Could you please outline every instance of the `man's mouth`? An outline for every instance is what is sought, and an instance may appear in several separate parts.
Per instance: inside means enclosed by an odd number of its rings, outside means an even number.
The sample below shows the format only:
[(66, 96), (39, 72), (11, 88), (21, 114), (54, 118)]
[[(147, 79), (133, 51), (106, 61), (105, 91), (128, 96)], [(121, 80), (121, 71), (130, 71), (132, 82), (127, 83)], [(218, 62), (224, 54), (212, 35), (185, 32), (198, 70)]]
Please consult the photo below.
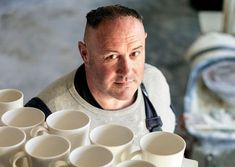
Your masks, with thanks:
[(127, 81), (117, 81), (114, 83), (121, 86), (125, 85), (129, 85), (129, 84), (133, 83), (134, 80), (129, 80)]

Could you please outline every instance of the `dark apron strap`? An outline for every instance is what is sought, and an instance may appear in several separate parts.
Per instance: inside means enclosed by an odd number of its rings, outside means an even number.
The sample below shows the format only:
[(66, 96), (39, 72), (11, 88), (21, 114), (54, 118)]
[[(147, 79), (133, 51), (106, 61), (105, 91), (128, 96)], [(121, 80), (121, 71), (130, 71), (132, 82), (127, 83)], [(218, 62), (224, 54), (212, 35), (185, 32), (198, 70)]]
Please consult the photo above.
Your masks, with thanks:
[(141, 88), (143, 95), (145, 107), (146, 121), (145, 119), (146, 126), (150, 133), (151, 132), (158, 131), (162, 131), (162, 128), (161, 128), (163, 124), (161, 119), (160, 116), (158, 116), (156, 111), (153, 105), (148, 97), (148, 96), (147, 92), (143, 83), (141, 83)]

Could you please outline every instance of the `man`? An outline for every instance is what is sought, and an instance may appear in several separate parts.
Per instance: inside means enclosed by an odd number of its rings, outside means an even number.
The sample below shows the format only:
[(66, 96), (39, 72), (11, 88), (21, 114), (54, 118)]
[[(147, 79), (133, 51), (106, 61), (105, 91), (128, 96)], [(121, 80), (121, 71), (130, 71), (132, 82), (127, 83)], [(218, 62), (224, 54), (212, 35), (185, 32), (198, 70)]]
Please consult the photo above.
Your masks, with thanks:
[[(175, 127), (175, 117), (170, 107), (170, 96), (168, 84), (160, 71), (156, 68), (145, 63), (145, 40), (147, 36), (143, 25), (141, 16), (134, 10), (120, 5), (112, 5), (98, 8), (87, 13), (87, 22), (84, 35), (84, 41), (78, 43), (79, 52), (84, 62), (78, 69), (63, 77), (56, 81), (43, 91), (36, 97), (30, 100), (26, 105), (39, 108), (44, 111), (46, 115), (64, 109), (76, 109), (84, 112), (92, 118), (91, 124), (92, 128), (99, 125), (107, 123), (115, 123), (127, 126), (133, 130), (136, 136), (140, 137), (149, 131), (154, 131), (154, 129), (173, 132)], [(145, 114), (150, 111), (150, 118)]]

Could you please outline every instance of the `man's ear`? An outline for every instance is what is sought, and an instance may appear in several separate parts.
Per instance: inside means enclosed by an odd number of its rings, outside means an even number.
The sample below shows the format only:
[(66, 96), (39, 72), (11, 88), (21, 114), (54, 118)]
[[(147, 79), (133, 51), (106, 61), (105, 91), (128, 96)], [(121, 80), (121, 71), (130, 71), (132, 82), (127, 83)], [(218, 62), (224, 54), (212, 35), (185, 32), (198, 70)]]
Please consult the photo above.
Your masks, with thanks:
[(84, 62), (84, 64), (87, 64), (88, 62), (88, 58), (86, 44), (80, 41), (78, 43), (78, 48), (81, 56)]

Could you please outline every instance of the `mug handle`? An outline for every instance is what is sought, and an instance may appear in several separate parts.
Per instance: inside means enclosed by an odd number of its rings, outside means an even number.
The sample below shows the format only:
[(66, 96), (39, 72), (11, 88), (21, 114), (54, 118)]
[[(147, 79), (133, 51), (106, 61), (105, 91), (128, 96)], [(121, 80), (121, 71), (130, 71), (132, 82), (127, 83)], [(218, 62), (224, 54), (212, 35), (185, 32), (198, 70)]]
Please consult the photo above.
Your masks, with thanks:
[(42, 134), (42, 135), (47, 134), (49, 134), (48, 129), (44, 126), (46, 125), (42, 126), (38, 126), (34, 128), (30, 131), (30, 135), (32, 138), (38, 136)]
[[(128, 155), (127, 159), (131, 160), (134, 159), (140, 159), (141, 161), (142, 157), (142, 153), (143, 153), (141, 149), (137, 149), (139, 150), (135, 150)], [(140, 158), (137, 158), (138, 155)]]
[[(132, 145), (130, 149), (130, 153), (129, 151), (126, 155), (125, 152), (122, 153), (119, 159), (120, 162), (127, 160), (130, 160), (131, 154), (132, 154), (138, 150), (139, 150), (141, 149), (137, 146)], [(134, 159), (134, 154), (133, 157)]]
[(25, 162), (23, 160), (26, 159), (27, 160), (27, 164), (30, 164), (28, 163), (28, 159), (26, 153), (27, 152), (21, 151), (17, 153), (10, 159), (10, 162), (12, 166), (13, 167), (19, 167), (15, 164), (20, 160), (22, 160), (22, 163)]

